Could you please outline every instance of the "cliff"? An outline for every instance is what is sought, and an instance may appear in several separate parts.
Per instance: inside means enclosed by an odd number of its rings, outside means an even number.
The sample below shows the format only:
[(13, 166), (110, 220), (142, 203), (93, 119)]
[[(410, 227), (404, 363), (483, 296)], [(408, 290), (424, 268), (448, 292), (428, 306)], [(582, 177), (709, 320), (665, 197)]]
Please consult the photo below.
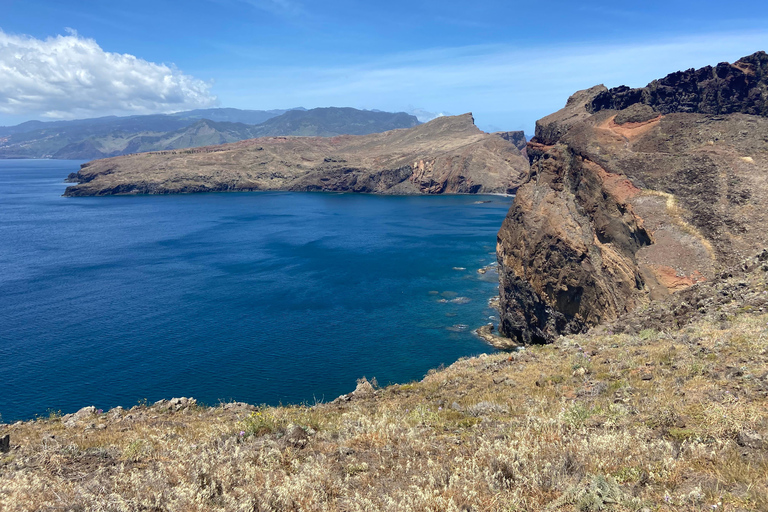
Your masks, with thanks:
[(79, 185), (67, 188), (65, 196), (80, 196), (120, 194), (160, 194), (221, 191), (284, 190), (293, 191), (343, 191), (388, 194), (491, 193), (513, 193), (527, 174), (528, 163), (513, 143), (499, 136), (485, 133), (475, 127), (471, 113), (458, 116), (442, 117), (417, 127), (361, 136), (313, 137), (266, 137), (217, 146), (194, 149), (130, 155), (89, 162), (69, 177)]
[(768, 55), (760, 52), (736, 62), (677, 73), (638, 89), (594, 87), (571, 96), (564, 109), (537, 122), (536, 135), (526, 148), (532, 168), (498, 234), (497, 254), (500, 265), (500, 333), (526, 343), (550, 343), (558, 334), (579, 332), (706, 280), (768, 242), (766, 230), (768, 203)]

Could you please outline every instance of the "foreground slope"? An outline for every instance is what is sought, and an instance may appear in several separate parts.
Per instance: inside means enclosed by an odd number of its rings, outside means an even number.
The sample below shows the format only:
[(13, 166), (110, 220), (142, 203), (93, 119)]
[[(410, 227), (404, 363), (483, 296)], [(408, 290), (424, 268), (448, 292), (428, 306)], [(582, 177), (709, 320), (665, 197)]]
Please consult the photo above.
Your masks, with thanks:
[(301, 191), (342, 191), (400, 194), (471, 193), (508, 193), (514, 191), (527, 173), (528, 163), (514, 144), (500, 136), (485, 133), (475, 127), (471, 113), (460, 116), (444, 117), (416, 127), (363, 136), (313, 137), (268, 137), (197, 149), (132, 155), (89, 162), (69, 178), (81, 184), (66, 189), (65, 196), (125, 194), (160, 194), (221, 191), (280, 190)]
[(0, 510), (7, 511), (57, 510), (252, 511), (496, 511), (500, 510), (617, 511), (768, 511), (768, 250), (722, 276), (690, 288), (684, 301), (678, 294), (656, 304), (653, 310), (623, 316), (617, 321), (633, 333), (614, 334), (614, 324), (598, 332), (561, 338), (554, 344), (460, 360), (447, 368), (430, 372), (422, 381), (375, 390), (366, 380), (352, 393), (327, 404), (272, 408), (228, 403), (206, 409), (185, 398), (105, 412), (86, 408), (77, 413), (0, 427), (0, 438), (8, 434), (9, 450), (0, 454)]
[(595, 87), (572, 95), (564, 109), (539, 121), (527, 152), (531, 160), (530, 178), (521, 188), (499, 233), (497, 252), (500, 264), (501, 332), (522, 342), (550, 342), (558, 333), (578, 332), (707, 279), (768, 242), (768, 93), (768, 55), (761, 51), (737, 62), (672, 74), (641, 89)]

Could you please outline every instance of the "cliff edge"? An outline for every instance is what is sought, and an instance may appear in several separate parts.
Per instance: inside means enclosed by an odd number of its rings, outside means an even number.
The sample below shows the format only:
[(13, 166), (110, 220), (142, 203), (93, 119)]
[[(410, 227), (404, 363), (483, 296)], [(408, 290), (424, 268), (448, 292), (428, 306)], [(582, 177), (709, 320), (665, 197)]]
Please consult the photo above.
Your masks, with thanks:
[(548, 343), (561, 333), (576, 333), (711, 278), (765, 244), (768, 203), (768, 53), (759, 52), (735, 62), (675, 73), (639, 89), (594, 87), (574, 94), (563, 109), (537, 122), (536, 135), (526, 148), (532, 167), (527, 181), (522, 185), (497, 237), (497, 254), (500, 266), (500, 333), (526, 343)]

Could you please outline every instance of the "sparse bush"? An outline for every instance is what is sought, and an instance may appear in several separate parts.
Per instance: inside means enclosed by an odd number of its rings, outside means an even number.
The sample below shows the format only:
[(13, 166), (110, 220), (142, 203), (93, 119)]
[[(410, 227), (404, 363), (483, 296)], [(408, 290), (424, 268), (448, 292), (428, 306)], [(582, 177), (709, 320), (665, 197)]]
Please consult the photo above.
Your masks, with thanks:
[(242, 431), (246, 437), (251, 436), (259, 436), (276, 432), (280, 428), (285, 426), (285, 423), (276, 417), (271, 409), (266, 407), (262, 407), (257, 410), (250, 413), (251, 414), (242, 421)]

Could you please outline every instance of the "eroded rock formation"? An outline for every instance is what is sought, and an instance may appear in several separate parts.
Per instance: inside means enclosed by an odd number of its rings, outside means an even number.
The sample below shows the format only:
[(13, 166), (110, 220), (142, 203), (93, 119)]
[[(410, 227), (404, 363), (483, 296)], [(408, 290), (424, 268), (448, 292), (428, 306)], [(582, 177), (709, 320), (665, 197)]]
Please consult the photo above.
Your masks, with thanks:
[(550, 342), (560, 333), (578, 332), (709, 278), (721, 269), (746, 257), (768, 241), (768, 93), (768, 55), (761, 51), (738, 62), (676, 73), (639, 89), (594, 87), (571, 96), (563, 110), (539, 120), (527, 151), (531, 164), (530, 178), (520, 189), (498, 236), (497, 253), (500, 266), (501, 333), (526, 343)]

